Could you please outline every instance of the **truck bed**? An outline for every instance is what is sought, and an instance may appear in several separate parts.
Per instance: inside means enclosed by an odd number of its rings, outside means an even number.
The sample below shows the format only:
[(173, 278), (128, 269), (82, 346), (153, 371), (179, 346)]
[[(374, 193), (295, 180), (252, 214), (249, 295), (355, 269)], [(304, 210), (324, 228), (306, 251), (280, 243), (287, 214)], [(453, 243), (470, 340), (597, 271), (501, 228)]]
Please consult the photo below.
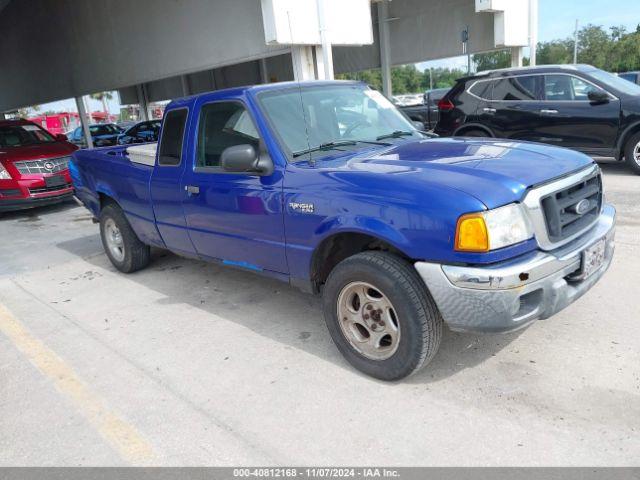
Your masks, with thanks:
[(70, 169), (77, 196), (97, 218), (99, 215), (101, 202), (108, 198), (114, 199), (124, 211), (133, 229), (142, 241), (151, 245), (164, 246), (154, 222), (155, 218), (150, 195), (150, 181), (153, 170), (153, 166), (130, 162), (126, 146), (115, 146), (102, 148), (79, 150), (73, 154)]

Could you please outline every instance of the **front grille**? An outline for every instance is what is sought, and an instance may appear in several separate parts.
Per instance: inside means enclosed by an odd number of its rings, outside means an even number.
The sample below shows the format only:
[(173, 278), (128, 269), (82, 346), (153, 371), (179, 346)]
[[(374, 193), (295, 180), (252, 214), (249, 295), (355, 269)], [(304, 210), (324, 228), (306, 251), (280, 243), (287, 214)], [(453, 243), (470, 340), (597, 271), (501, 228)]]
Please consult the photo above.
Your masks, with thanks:
[(67, 169), (70, 157), (61, 157), (60, 158), (44, 159), (19, 161), (14, 163), (15, 168), (19, 171), (20, 174), (44, 174), (61, 172)]
[(21, 190), (19, 189), (0, 189), (0, 196), (17, 196), (21, 195)]
[(45, 187), (29, 188), (29, 191), (30, 195), (42, 194), (43, 193), (52, 192), (67, 189), (72, 187), (72, 183), (67, 183), (67, 184), (56, 186), (49, 187)]
[[(541, 198), (541, 206), (545, 219), (549, 240), (555, 243), (571, 237), (586, 228), (597, 220), (602, 206), (602, 183), (600, 173), (595, 173), (594, 175), (568, 187)], [(581, 201), (582, 210), (578, 211), (577, 206)]]

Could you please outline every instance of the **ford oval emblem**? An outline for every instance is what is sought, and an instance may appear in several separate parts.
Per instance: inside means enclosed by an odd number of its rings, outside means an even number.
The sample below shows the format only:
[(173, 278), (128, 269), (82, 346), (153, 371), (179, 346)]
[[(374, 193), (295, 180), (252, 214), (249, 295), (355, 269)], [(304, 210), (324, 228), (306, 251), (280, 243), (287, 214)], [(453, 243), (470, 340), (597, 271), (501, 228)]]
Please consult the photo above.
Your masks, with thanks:
[(574, 209), (575, 213), (579, 215), (583, 215), (587, 213), (590, 210), (591, 204), (590, 200), (586, 199), (584, 199), (575, 204)]

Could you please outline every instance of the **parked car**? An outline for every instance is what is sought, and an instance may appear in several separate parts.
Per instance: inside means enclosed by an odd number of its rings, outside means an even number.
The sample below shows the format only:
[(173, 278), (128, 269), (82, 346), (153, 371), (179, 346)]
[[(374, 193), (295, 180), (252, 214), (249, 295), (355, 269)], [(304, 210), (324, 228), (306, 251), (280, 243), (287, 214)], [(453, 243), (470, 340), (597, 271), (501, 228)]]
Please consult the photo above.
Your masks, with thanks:
[(73, 194), (73, 188), (68, 169), (68, 163), (71, 154), (78, 148), (68, 142), (63, 134), (54, 136), (35, 123), (24, 120), (0, 120), (0, 212), (15, 210), (62, 202), (71, 198)]
[(158, 140), (158, 136), (161, 124), (161, 120), (153, 120), (149, 121), (145, 121), (137, 123), (126, 130), (118, 137), (117, 143), (120, 145), (124, 145), (137, 143), (154, 142)]
[(575, 149), (597, 158), (624, 159), (635, 172), (640, 174), (640, 87), (617, 76), (587, 65), (560, 65), (498, 70), (479, 74), (458, 80), (452, 90), (439, 102), (440, 118), (434, 132), (441, 136), (455, 136), (493, 137), (541, 142)]
[(435, 128), (439, 117), (438, 103), (449, 90), (449, 88), (440, 88), (438, 89), (427, 90), (424, 94), (422, 103), (418, 105), (407, 106), (397, 105), (399, 109), (403, 112), (413, 121), (420, 122), (424, 125), (423, 130), (431, 130)]
[[(94, 124), (89, 126), (89, 128), (93, 143), (95, 147), (100, 147), (117, 145), (118, 137), (124, 132), (119, 126), (113, 123), (108, 123), (104, 124)], [(86, 143), (83, 132), (82, 126), (78, 126), (69, 137), (69, 141), (81, 148), (86, 148)]]
[(293, 82), (222, 90), (173, 101), (166, 108), (159, 144), (76, 151), (71, 168), (77, 195), (100, 223), (101, 238), (107, 255), (117, 270), (130, 273), (149, 265), (151, 245), (184, 255), (260, 273), (323, 296), (323, 309), (329, 333), (346, 359), (361, 371), (381, 379), (394, 380), (411, 374), (433, 358), (439, 346), (444, 323), (454, 330), (489, 332), (510, 331), (557, 313), (589, 290), (607, 270), (613, 256), (615, 209), (604, 202), (600, 170), (590, 157), (572, 150), (537, 144), (464, 138), (426, 139), (382, 94), (356, 82)]
[(124, 131), (128, 129), (137, 123), (139, 123), (138, 122), (130, 120), (124, 120), (126, 121), (121, 121), (117, 122), (117, 126), (123, 130)]
[(629, 81), (636, 84), (640, 85), (640, 71), (633, 71), (631, 72), (625, 72), (616, 74), (619, 76), (619, 77)]

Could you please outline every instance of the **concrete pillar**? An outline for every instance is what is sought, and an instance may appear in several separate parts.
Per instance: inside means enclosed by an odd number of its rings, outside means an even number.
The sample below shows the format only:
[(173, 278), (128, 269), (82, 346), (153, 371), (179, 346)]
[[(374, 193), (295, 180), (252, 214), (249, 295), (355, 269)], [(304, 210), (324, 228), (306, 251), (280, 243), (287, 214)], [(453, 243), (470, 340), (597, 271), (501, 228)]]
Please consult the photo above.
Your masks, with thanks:
[(182, 95), (186, 97), (190, 95), (190, 88), (188, 79), (187, 75), (181, 75), (180, 80), (181, 78), (181, 81)]
[(138, 99), (139, 109), (141, 120), (145, 121), (149, 120), (148, 103), (147, 97), (144, 85), (138, 84), (136, 87), (137, 95)]
[(89, 149), (94, 147), (89, 127), (89, 123), (87, 113), (85, 106), (83, 97), (76, 97), (75, 99), (78, 112), (81, 124), (83, 131), (86, 144)]
[(388, 4), (386, 0), (382, 0), (377, 6), (380, 52), (381, 68), (383, 93), (387, 98), (391, 98), (393, 94), (392, 89), (391, 73), (390, 42), (388, 20)]
[(268, 72), (267, 59), (262, 57), (259, 61), (259, 65), (261, 82), (264, 84), (269, 83), (269, 76)]
[(538, 37), (538, 0), (529, 0), (529, 35), (530, 57), (530, 66), (535, 66), (536, 64), (537, 47)]
[(511, 47), (511, 67), (522, 67), (523, 65), (523, 47)]
[(318, 78), (323, 78), (326, 80), (333, 80), (334, 78), (333, 62), (331, 41), (325, 12), (325, 4), (327, 0), (317, 0), (317, 7), (321, 42), (320, 53), (316, 47), (316, 54), (322, 59), (323, 69), (323, 75), (318, 74)]
[(313, 47), (301, 45), (292, 45), (291, 52), (294, 75), (294, 80), (299, 81), (312, 80), (316, 79), (316, 71), (315, 67)]

